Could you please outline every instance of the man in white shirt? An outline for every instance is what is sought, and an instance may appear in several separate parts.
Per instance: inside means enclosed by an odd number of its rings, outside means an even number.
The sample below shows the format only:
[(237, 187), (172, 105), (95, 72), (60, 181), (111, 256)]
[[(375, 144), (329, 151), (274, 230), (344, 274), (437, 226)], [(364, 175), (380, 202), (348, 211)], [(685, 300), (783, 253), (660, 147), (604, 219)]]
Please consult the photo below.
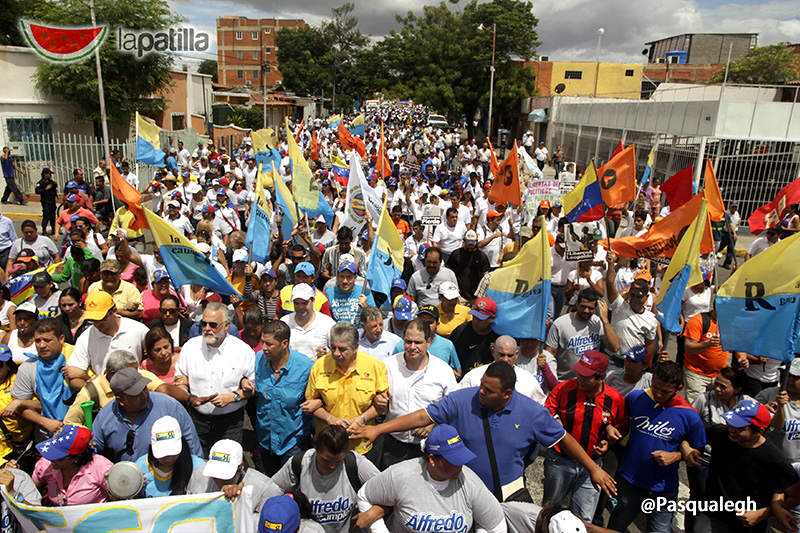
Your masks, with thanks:
[(245, 180), (245, 189), (250, 192), (253, 192), (255, 184), (257, 178), (258, 170), (254, 156), (248, 155), (245, 160), (245, 166), (240, 170)]
[(170, 224), (171, 225), (189, 239), (193, 239), (193, 233), (194, 229), (190, 221), (181, 212), (181, 203), (176, 200), (170, 200), (167, 204), (167, 219)]
[(461, 247), (467, 228), (465, 224), (459, 220), (459, 213), (457, 209), (453, 208), (449, 208), (446, 212), (446, 222), (438, 226), (434, 234), (432, 245), (439, 248), (442, 253), (442, 259), (446, 262), (452, 252)]
[(134, 189), (139, 190), (139, 180), (136, 174), (130, 172), (130, 167), (128, 161), (122, 161), (120, 170), (123, 177)]
[[(452, 390), (457, 388), (454, 375), (449, 366), (442, 360), (429, 354), (428, 349), (434, 338), (434, 332), (426, 322), (419, 318), (409, 322), (404, 334), (403, 343), (403, 352), (395, 354), (384, 361), (386, 367), (389, 386), (390, 403), (386, 419), (391, 420), (427, 407), (431, 403), (438, 401)], [(412, 430), (393, 433), (386, 435), (378, 468), (383, 469), (399, 462), (421, 456), (420, 440), (427, 437), (434, 424)]]
[(189, 151), (185, 149), (183, 141), (178, 140), (177, 162), (178, 166), (182, 168), (189, 165), (191, 155)]
[(383, 324), (383, 316), (380, 310), (376, 307), (372, 306), (368, 306), (361, 311), (360, 322), (362, 330), (359, 342), (359, 351), (365, 353), (383, 361), (394, 353), (396, 345), (402, 340), (399, 336), (384, 329)]
[(540, 142), (534, 153), (539, 169), (543, 171), (545, 164), (549, 158), (549, 153), (546, 147), (544, 142)]
[[(521, 394), (530, 398), (543, 406), (546, 396), (538, 381), (528, 370), (516, 365), (519, 355), (519, 348), (515, 339), (507, 334), (497, 338), (491, 347), (492, 356), (495, 361), (504, 361), (511, 365), (516, 374), (515, 390)], [(458, 385), (459, 389), (474, 387), (479, 387), (488, 365), (483, 365), (469, 371), (462, 379)]]
[(282, 317), (282, 321), (289, 325), (291, 331), (290, 340), (290, 349), (301, 353), (314, 360), (327, 352), (328, 343), (330, 330), (336, 322), (330, 317), (314, 310), (314, 302), (315, 290), (309, 285), (305, 283), (294, 284), (291, 295), (294, 308), (294, 312)]
[(209, 302), (206, 306), (200, 323), (202, 335), (188, 340), (183, 347), (175, 367), (175, 383), (189, 392), (190, 413), (193, 419), (204, 453), (208, 453), (212, 445), (223, 438), (242, 442), (244, 405), (254, 390), (255, 368), (255, 355), (253, 350), (243, 341), (227, 333), (231, 320), (231, 311), (222, 302)]
[(764, 251), (774, 244), (779, 241), (779, 230), (776, 228), (767, 228), (765, 237), (760, 237), (754, 240), (748, 249), (745, 259), (746, 261)]

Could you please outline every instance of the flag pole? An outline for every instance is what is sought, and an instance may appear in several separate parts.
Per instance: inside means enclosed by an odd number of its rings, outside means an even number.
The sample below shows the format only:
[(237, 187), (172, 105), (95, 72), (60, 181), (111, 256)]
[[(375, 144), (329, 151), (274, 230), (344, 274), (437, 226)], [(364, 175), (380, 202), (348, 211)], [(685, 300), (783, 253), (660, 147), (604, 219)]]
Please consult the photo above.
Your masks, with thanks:
[[(98, 84), (98, 91), (102, 131), (103, 137), (104, 155), (107, 160), (107, 168), (109, 168), (112, 160), (110, 150), (108, 130), (107, 124), (102, 73), (99, 53), (101, 46), (97, 46), (94, 51)], [(94, 0), (89, 0), (90, 15), (92, 26), (96, 28), (96, 21), (94, 7)], [(112, 192), (111, 198), (112, 210), (115, 210)]]

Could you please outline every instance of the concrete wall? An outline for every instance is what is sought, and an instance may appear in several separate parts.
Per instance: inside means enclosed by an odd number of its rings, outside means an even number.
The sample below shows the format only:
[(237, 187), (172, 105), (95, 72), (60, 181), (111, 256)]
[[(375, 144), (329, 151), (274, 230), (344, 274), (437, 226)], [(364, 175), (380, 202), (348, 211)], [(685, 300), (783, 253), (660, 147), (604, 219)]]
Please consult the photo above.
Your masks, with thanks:
[(710, 63), (715, 64), (725, 64), (727, 60), (729, 50), (732, 44), (731, 60), (734, 61), (747, 53), (750, 48), (752, 38), (748, 35), (720, 34), (694, 34), (691, 39), (689, 51), (689, 63), (696, 64)]
[[(527, 62), (523, 65), (532, 67), (536, 78), (536, 88), (539, 95), (554, 95), (556, 86), (563, 82), (566, 88), (561, 94), (567, 96), (589, 96), (625, 98), (638, 99), (641, 90), (642, 70), (642, 64), (608, 63), (603, 63), (589, 62), (557, 62)], [(567, 78), (567, 71), (574, 72), (580, 72), (581, 79)]]

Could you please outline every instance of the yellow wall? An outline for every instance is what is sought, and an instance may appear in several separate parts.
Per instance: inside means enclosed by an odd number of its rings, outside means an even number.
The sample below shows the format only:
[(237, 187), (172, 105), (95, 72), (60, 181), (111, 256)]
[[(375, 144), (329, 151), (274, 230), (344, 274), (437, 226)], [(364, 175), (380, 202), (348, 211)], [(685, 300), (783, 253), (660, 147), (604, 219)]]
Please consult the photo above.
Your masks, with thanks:
[[(566, 88), (562, 95), (575, 96), (595, 96), (599, 97), (639, 99), (641, 88), (642, 72), (643, 64), (607, 63), (603, 62), (599, 64), (599, 80), (595, 88), (595, 78), (598, 71), (598, 64), (594, 62), (553, 62), (550, 89), (555, 94), (555, 87), (560, 83), (564, 83)], [(582, 71), (582, 79), (565, 79), (565, 71)], [(633, 76), (625, 76), (626, 70), (633, 70)]]

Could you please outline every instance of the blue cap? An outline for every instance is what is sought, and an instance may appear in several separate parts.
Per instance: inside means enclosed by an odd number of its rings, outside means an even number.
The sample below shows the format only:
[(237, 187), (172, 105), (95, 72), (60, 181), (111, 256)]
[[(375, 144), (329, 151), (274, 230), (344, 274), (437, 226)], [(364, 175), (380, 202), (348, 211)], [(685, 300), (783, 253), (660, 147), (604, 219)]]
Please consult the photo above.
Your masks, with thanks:
[(152, 281), (153, 283), (157, 283), (164, 279), (168, 279), (169, 281), (169, 276), (168, 272), (164, 269), (158, 269), (153, 273), (152, 277)]
[(295, 268), (294, 272), (301, 272), (309, 276), (315, 276), (315, 267), (309, 262), (305, 261), (298, 264)]
[(78, 188), (78, 183), (72, 179), (65, 184), (65, 189), (72, 188)]
[(215, 212), (215, 208), (214, 207), (210, 205), (207, 205), (202, 208), (202, 213), (206, 213), (209, 212), (213, 213)]
[(10, 349), (7, 345), (3, 344), (0, 344), (0, 362), (4, 362), (8, 361), (12, 359), (12, 353)]
[(338, 272), (342, 272), (346, 270), (351, 272), (351, 273), (355, 274), (357, 270), (357, 268), (355, 264), (349, 261), (344, 261), (339, 265)]
[(426, 251), (427, 251), (429, 247), (428, 244), (423, 243), (419, 246), (418, 251), (418, 258), (420, 261), (424, 261)]
[(434, 426), (425, 442), (425, 451), (442, 457), (454, 466), (462, 466), (470, 462), (476, 458), (476, 455), (468, 449), (455, 428), (446, 424)]
[[(77, 214), (73, 214), (70, 218), (70, 222), (74, 222), (81, 218), (81, 215)], [(73, 194), (72, 196), (74, 196)]]
[(561, 201), (559, 200), (555, 200), (552, 205), (552, 207), (563, 207), (563, 205)]
[(768, 427), (772, 416), (765, 406), (757, 401), (752, 400), (741, 400), (735, 405), (733, 409), (722, 414), (727, 424), (735, 428), (740, 428), (752, 425), (762, 428)]
[(701, 268), (701, 272), (703, 281), (711, 281), (712, 273), (711, 269), (707, 269)]
[(277, 532), (286, 533), (298, 531), (301, 521), (299, 506), (289, 494), (284, 494), (279, 496), (275, 496), (266, 500), (262, 507), (259, 519), (258, 528), (258, 533), (273, 533)]
[(394, 315), (397, 320), (413, 320), (412, 311), (413, 305), (411, 300), (404, 296), (398, 296), (394, 303)]
[(646, 362), (647, 358), (647, 351), (645, 346), (641, 345), (632, 348), (623, 354), (624, 356), (634, 362)]
[(78, 196), (74, 193), (67, 196), (66, 200), (70, 202), (74, 202), (78, 200)]
[(274, 279), (278, 278), (274, 270), (270, 268), (271, 269), (267, 269), (263, 272), (262, 276), (263, 278), (263, 275), (268, 275)]
[(397, 278), (392, 281), (391, 288), (392, 289), (398, 288), (404, 291), (407, 289), (407, 284), (405, 280), (401, 278)]
[(218, 196), (219, 195), (226, 195), (227, 197), (227, 193), (225, 189), (220, 187), (221, 188), (218, 188), (216, 192)]
[(55, 435), (50, 439), (37, 444), (36, 449), (40, 452), (41, 456), (50, 461), (58, 460), (71, 455), (82, 455), (90, 445), (92, 437), (92, 432), (86, 427), (74, 425), (64, 425), (59, 433)]

